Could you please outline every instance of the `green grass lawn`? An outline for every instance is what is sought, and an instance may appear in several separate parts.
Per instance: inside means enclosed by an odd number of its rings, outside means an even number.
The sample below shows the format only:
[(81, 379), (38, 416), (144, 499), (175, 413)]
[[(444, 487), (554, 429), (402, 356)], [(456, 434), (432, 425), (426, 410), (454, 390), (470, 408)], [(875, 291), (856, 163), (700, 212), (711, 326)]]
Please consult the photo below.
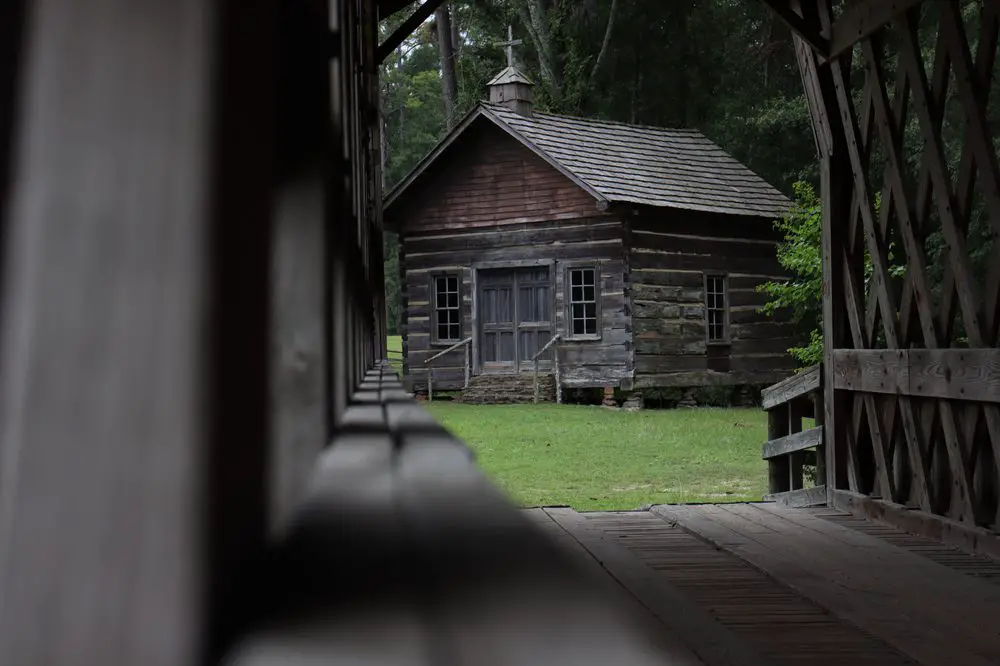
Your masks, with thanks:
[[(519, 503), (525, 506), (568, 505), (579, 510), (625, 510), (658, 503), (747, 501), (760, 499), (767, 490), (767, 467), (759, 455), (766, 436), (766, 417), (762, 411), (753, 409), (650, 410), (634, 414), (595, 407), (560, 405), (473, 406), (438, 401), (426, 405), (443, 425), (470, 444), (484, 470)], [(402, 340), (400, 336), (389, 336), (387, 346), (392, 366), (401, 373)]]
[(426, 406), (446, 427), (473, 447), (481, 466), (515, 501), (524, 506), (567, 505), (579, 510), (627, 510), (658, 503), (758, 501), (767, 490), (767, 466), (761, 459), (761, 447), (766, 438), (766, 417), (757, 409), (683, 409), (630, 413), (594, 407), (562, 405), (492, 406), (462, 405), (441, 401)]
[(402, 374), (402, 340), (401, 336), (387, 336), (387, 353), (390, 364), (397, 373)]

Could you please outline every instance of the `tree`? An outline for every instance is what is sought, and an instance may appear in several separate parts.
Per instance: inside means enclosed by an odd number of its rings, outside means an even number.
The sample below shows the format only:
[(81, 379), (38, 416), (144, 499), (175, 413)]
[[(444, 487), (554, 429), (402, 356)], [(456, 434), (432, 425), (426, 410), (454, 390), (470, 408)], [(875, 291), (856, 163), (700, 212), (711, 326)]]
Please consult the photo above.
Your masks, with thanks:
[(456, 56), (453, 27), (448, 3), (443, 3), (435, 12), (435, 19), (440, 60), (442, 88), (448, 129), (453, 128), (457, 121), (458, 84), (456, 75), (455, 64)]
[(769, 296), (769, 301), (760, 311), (771, 316), (786, 311), (800, 330), (809, 337), (806, 345), (789, 348), (789, 353), (805, 367), (821, 362), (823, 353), (822, 327), (822, 248), (821, 244), (822, 222), (821, 203), (812, 186), (804, 181), (794, 184), (795, 199), (793, 206), (782, 220), (775, 223), (776, 227), (784, 232), (784, 242), (778, 245), (777, 260), (792, 276), (788, 281), (769, 281), (757, 289)]
[[(823, 358), (822, 302), (823, 280), (822, 239), (822, 210), (820, 200), (811, 184), (798, 181), (793, 187), (795, 195), (793, 206), (782, 219), (774, 223), (784, 234), (784, 241), (777, 246), (777, 258), (780, 264), (790, 275), (789, 280), (768, 282), (757, 288), (769, 296), (769, 301), (760, 309), (765, 315), (780, 315), (787, 313), (807, 340), (803, 345), (790, 348), (789, 353), (804, 366), (820, 363)], [(887, 248), (886, 265), (892, 288), (898, 292), (906, 275), (906, 259), (900, 256), (895, 242), (890, 241)], [(864, 256), (863, 303), (872, 297), (874, 266), (871, 256), (866, 249)], [(875, 195), (874, 212), (877, 217), (881, 208), (881, 195)], [(883, 343), (882, 332), (878, 332), (876, 342)]]

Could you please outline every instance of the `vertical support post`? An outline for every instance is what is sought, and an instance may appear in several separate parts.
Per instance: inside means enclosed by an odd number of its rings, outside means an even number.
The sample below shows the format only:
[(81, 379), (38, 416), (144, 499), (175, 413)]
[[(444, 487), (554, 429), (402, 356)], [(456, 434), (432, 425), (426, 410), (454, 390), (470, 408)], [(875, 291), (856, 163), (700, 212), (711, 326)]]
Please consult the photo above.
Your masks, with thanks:
[(282, 11), (283, 39), (281, 49), (283, 68), (278, 96), (280, 157), (275, 195), (270, 304), (272, 313), (270, 336), (272, 430), (270, 440), (272, 451), (268, 481), (271, 488), (271, 529), (276, 530), (285, 522), (304, 491), (316, 457), (329, 440), (326, 332), (329, 324), (322, 314), (325, 308), (329, 226), (327, 221), (329, 158), (328, 141), (316, 141), (331, 134), (329, 106), (330, 82), (325, 21), (319, 19), (326, 16), (323, 0), (311, 0), (301, 5), (285, 5)]
[[(828, 65), (820, 66), (815, 53), (809, 45), (796, 35), (795, 43), (799, 67), (809, 107), (820, 161), (822, 212), (822, 258), (823, 276), (822, 309), (824, 336), (823, 370), (821, 380), (823, 399), (824, 445), (828, 503), (833, 502), (833, 490), (847, 486), (847, 450), (846, 434), (850, 416), (849, 396), (839, 396), (834, 387), (833, 359), (835, 350), (850, 346), (844, 282), (845, 243), (852, 200), (851, 184), (852, 174), (846, 147), (845, 133), (837, 105), (832, 76)], [(829, 3), (803, 3), (804, 19), (818, 28), (821, 23), (818, 11), (830, 14)]]
[[(769, 480), (769, 490), (771, 494), (790, 491), (790, 465), (788, 456), (780, 456), (768, 460)], [(789, 421), (786, 403), (773, 408), (767, 412), (768, 422), (768, 440), (771, 441), (787, 435)]]
[[(826, 485), (827, 481), (826, 474), (826, 448), (825, 444), (821, 444), (817, 447), (816, 462), (816, 477), (815, 484), (818, 486)], [(824, 427), (825, 433), (824, 418), (824, 405), (822, 385), (822, 376), (821, 374), (820, 387), (812, 393), (811, 398), (813, 400), (815, 424), (818, 427)]]
[(433, 367), (428, 367), (428, 402), (433, 402)]
[(464, 388), (468, 389), (470, 384), (471, 374), (471, 356), (470, 343), (466, 343), (464, 346), (464, 352), (465, 362), (464, 369), (465, 373), (464, 380)]
[(533, 361), (533, 376), (534, 398), (534, 402), (536, 405), (539, 401), (539, 391), (538, 372), (539, 362), (537, 356)]
[(232, 586), (249, 554), (261, 552), (267, 539), (271, 369), (269, 347), (275, 120), (264, 100), (276, 97), (280, 4), (274, 0), (202, 2), (198, 0), (110, 0), (84, 7), (76, 0), (34, 2), (19, 61), (16, 156), (11, 162), (10, 198), (3, 201), (3, 317), (0, 323), (0, 542), (0, 663), (171, 664), (215, 663), (252, 612), (257, 595), (241, 598)]
[(563, 393), (561, 379), (559, 352), (559, 344), (553, 346), (554, 372), (554, 377), (556, 392), (556, 400), (557, 404), (562, 404), (563, 398)]
[[(803, 466), (805, 459), (805, 452), (800, 451), (791, 453), (787, 456), (789, 473), (788, 482), (788, 490), (796, 490), (803, 488)], [(799, 433), (803, 430), (802, 421), (806, 406), (805, 402), (809, 397), (800, 397), (792, 400), (788, 403), (788, 424), (787, 431), (788, 435)]]

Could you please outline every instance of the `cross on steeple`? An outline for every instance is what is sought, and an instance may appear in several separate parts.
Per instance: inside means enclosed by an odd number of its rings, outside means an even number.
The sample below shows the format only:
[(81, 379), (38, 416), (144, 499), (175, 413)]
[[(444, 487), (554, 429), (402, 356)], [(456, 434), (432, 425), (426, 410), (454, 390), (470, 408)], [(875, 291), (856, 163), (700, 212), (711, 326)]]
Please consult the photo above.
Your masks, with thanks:
[(515, 40), (512, 26), (508, 25), (508, 38), (506, 42), (498, 42), (497, 45), (505, 47), (507, 51), (508, 66), (496, 76), (487, 84), (490, 103), (503, 106), (523, 116), (532, 117), (532, 82), (515, 66), (514, 47), (522, 44), (522, 40)]
[(519, 39), (515, 40), (513, 36), (513, 29), (511, 25), (508, 25), (508, 41), (499, 43), (499, 46), (506, 47), (507, 51), (508, 67), (514, 67), (514, 47), (523, 44), (523, 40)]

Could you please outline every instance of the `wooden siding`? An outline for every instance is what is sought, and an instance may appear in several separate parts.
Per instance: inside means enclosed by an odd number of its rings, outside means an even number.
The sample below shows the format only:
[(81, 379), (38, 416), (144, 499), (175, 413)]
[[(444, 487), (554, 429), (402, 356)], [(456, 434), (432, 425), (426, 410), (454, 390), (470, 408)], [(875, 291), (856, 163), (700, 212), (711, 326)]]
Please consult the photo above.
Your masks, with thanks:
[(408, 234), (437, 230), (453, 230), (509, 224), (566, 220), (599, 215), (596, 200), (518, 141), (485, 119), (468, 129), (460, 142), (446, 151), (406, 194), (406, 199), (396, 202), (386, 213), (387, 225)]
[[(630, 293), (635, 355), (635, 388), (712, 385), (768, 384), (787, 376), (795, 364), (786, 351), (796, 340), (790, 324), (782, 318), (767, 317), (757, 312), (767, 299), (755, 289), (768, 280), (782, 277), (783, 272), (776, 258), (776, 242), (780, 239), (770, 223), (760, 219), (666, 211), (642, 211), (631, 220)], [(707, 340), (704, 278), (706, 273), (724, 274), (728, 277), (729, 345), (709, 345)]]
[[(565, 271), (568, 266), (592, 264), (600, 269), (602, 337), (598, 340), (562, 341), (560, 350), (564, 385), (572, 387), (619, 385), (627, 378), (631, 352), (631, 334), (626, 306), (621, 222), (607, 217), (592, 217), (547, 223), (524, 223), (508, 226), (441, 233), (404, 233), (405, 261), (403, 285), (405, 296), (404, 333), (406, 360), (404, 368), (405, 382), (409, 390), (422, 390), (426, 388), (428, 374), (423, 362), (446, 347), (432, 343), (432, 311), (431, 276), (441, 273), (458, 273), (462, 280), (462, 337), (476, 336), (473, 353), (478, 356), (479, 343), (473, 317), (474, 274), (479, 268), (536, 261), (548, 266), (555, 289), (554, 304), (555, 333), (567, 334), (564, 291)], [(435, 362), (434, 384), (442, 390), (457, 390), (463, 382), (464, 351), (458, 350)]]

